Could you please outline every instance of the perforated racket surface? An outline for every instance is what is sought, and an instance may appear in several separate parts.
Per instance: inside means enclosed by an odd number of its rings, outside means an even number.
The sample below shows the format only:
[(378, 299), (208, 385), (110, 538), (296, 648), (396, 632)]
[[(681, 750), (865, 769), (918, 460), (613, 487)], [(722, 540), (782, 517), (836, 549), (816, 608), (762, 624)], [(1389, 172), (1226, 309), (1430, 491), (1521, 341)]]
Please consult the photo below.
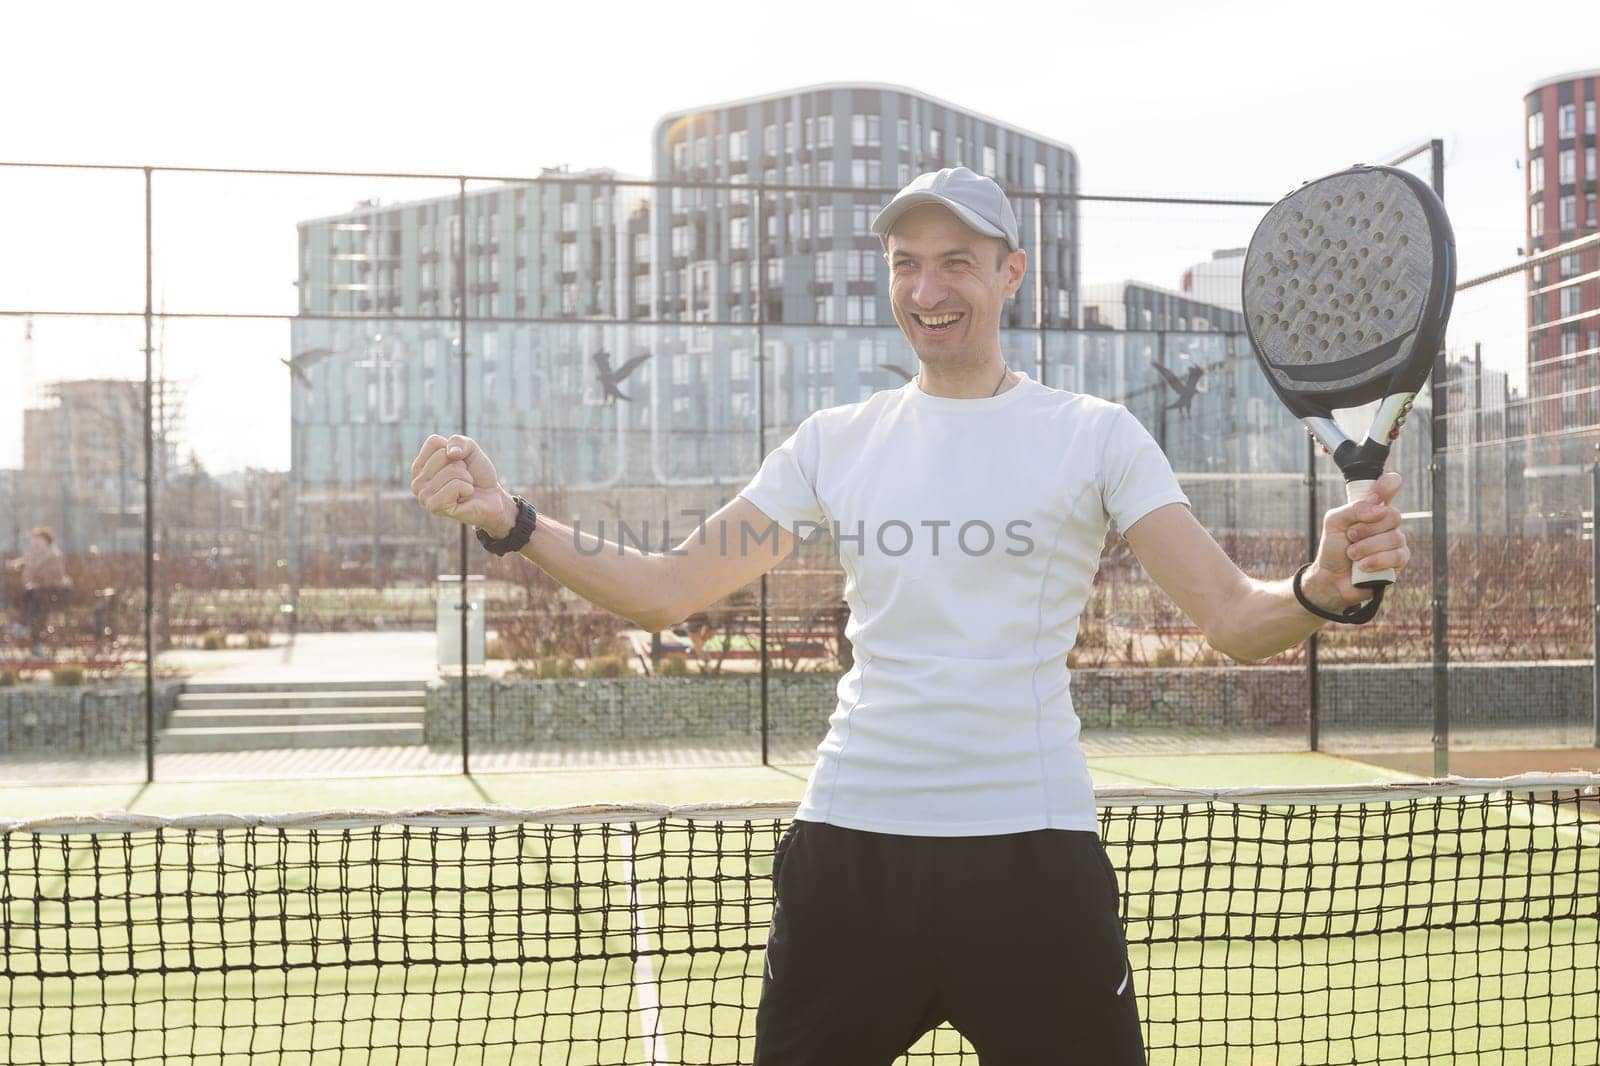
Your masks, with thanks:
[[(1242, 299), (1247, 331), (1264, 374), (1276, 393), (1329, 451), (1345, 474), (1349, 499), (1359, 499), (1382, 472), (1391, 443), (1431, 369), (1447, 323), (1455, 285), (1454, 236), (1440, 200), (1422, 180), (1396, 168), (1359, 166), (1305, 184), (1270, 208), (1255, 231), (1245, 257)], [(1364, 441), (1353, 442), (1333, 421), (1333, 412), (1382, 400)], [(1357, 572), (1356, 585), (1374, 587), (1393, 582), (1393, 571)]]

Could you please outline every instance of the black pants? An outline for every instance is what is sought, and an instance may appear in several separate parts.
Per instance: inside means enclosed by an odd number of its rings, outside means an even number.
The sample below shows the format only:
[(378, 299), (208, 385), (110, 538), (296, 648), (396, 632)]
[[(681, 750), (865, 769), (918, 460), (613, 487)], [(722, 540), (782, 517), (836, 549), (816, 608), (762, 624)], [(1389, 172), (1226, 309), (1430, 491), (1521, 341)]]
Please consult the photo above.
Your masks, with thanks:
[(930, 1029), (947, 1020), (973, 1044), (983, 1066), (1143, 1066), (1145, 1059), (1135, 992), (1120, 921), (1116, 875), (1096, 834), (1062, 829), (977, 837), (919, 837), (866, 832), (797, 820), (778, 844), (774, 865), (776, 897), (756, 1026), (756, 1066), (887, 1066)]

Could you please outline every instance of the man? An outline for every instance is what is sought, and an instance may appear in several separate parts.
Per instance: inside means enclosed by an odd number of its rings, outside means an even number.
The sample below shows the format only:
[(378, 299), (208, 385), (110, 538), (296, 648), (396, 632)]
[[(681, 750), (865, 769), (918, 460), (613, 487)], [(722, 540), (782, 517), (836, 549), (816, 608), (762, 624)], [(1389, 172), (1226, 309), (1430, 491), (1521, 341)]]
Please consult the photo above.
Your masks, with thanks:
[[(985, 1066), (1143, 1063), (1139, 1015), (1117, 907), (1117, 879), (1098, 838), (1093, 793), (1072, 707), (1066, 664), (1109, 522), (1118, 526), (1149, 573), (1224, 653), (1255, 661), (1301, 642), (1323, 622), (1299, 603), (1289, 580), (1262, 582), (1243, 575), (1195, 519), (1162, 451), (1123, 406), (1047, 387), (1004, 365), (998, 332), (1002, 308), (1021, 286), (1027, 266), (1012, 208), (996, 184), (960, 167), (922, 175), (900, 191), (872, 224), (885, 246), (894, 316), (919, 358), (919, 375), (903, 387), (812, 414), (768, 457), (748, 486), (673, 553), (578, 552), (566, 527), (539, 517), (529, 537), (509, 530), (532, 509), (499, 486), (489, 460), (469, 438), (430, 436), (413, 465), (413, 490), (429, 512), (475, 524), (492, 551), (512, 545), (570, 589), (654, 631), (743, 587), (777, 564), (813, 524), (828, 524), (842, 553), (854, 655), (798, 814), (774, 855), (776, 899), (756, 1028), (757, 1066), (887, 1065), (932, 1026), (948, 1020), (974, 1044)], [(1302, 592), (1318, 610), (1334, 614), (1368, 597), (1350, 583), (1351, 562), (1402, 568), (1410, 555), (1392, 501), (1400, 479), (1386, 474), (1368, 500), (1328, 512), (1317, 560), (1304, 574)]]
[(7, 563), (9, 569), (21, 571), (23, 589), (20, 603), (23, 627), (27, 630), (33, 656), (38, 657), (45, 655), (44, 636), (48, 629), (49, 612), (71, 586), (71, 580), (66, 571), (62, 554), (54, 544), (53, 534), (49, 527), (40, 525), (30, 531), (30, 552)]

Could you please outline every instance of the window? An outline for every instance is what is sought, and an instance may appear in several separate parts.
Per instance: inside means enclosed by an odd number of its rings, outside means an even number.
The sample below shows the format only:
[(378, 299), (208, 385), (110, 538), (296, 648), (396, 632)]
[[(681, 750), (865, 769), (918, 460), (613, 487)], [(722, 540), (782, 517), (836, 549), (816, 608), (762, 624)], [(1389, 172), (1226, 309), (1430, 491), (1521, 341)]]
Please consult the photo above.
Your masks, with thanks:
[(1530, 224), (1530, 233), (1536, 238), (1543, 235), (1544, 229), (1544, 206), (1542, 201), (1534, 201), (1530, 206), (1529, 212)]
[(1600, 227), (1600, 213), (1597, 213), (1597, 196), (1594, 192), (1586, 195), (1586, 225), (1591, 228)]
[(911, 178), (910, 167), (908, 164), (902, 163), (897, 166), (897, 173), (898, 185), (903, 187), (904, 185), (908, 184)]
[(1559, 227), (1562, 231), (1574, 230), (1577, 224), (1576, 205), (1576, 197), (1572, 195), (1560, 197), (1558, 205)]
[(877, 274), (877, 264), (882, 261), (879, 254), (870, 250), (850, 250), (847, 254), (847, 280), (853, 282), (866, 282), (875, 281)]
[(1560, 317), (1564, 318), (1577, 314), (1581, 311), (1581, 286), (1574, 285), (1560, 289)]
[(1542, 191), (1544, 183), (1544, 162), (1542, 156), (1535, 156), (1530, 159), (1528, 171), (1529, 175), (1529, 192), (1535, 194)]
[(634, 278), (633, 283), (633, 298), (636, 305), (648, 306), (651, 300), (649, 275), (641, 275)]
[(730, 223), (730, 244), (733, 249), (741, 250), (749, 248), (750, 219), (746, 218), (733, 218)]
[(424, 289), (429, 289), (434, 287), (434, 264), (430, 262), (425, 262), (420, 265), (420, 287)]
[(994, 147), (985, 145), (982, 149), (982, 173), (990, 177), (997, 177), (997, 153)]
[(910, 124), (908, 120), (903, 118), (897, 120), (897, 145), (901, 151), (908, 151), (911, 145), (910, 138)]
[(434, 252), (434, 230), (432, 224), (424, 223), (419, 226), (419, 249), (421, 253), (426, 254)]
[(810, 117), (806, 117), (803, 121), (804, 137), (804, 148), (811, 149), (815, 147), (814, 123), (814, 119)]
[(833, 143), (833, 115), (824, 115), (817, 118), (817, 148), (830, 148)]
[[(784, 260), (780, 258), (766, 261), (766, 283), (769, 288), (782, 286), (784, 277)], [(750, 283), (753, 289), (755, 285), (755, 278), (753, 276)]]
[(851, 124), (851, 142), (853, 147), (880, 147), (880, 116), (865, 114), (853, 114)]
[(577, 284), (568, 282), (561, 286), (561, 314), (566, 315), (575, 315), (577, 311)]
[(561, 270), (565, 273), (572, 273), (577, 271), (578, 267), (577, 242), (566, 242), (561, 244)]
[(1543, 324), (1546, 320), (1544, 295), (1540, 294), (1530, 298), (1530, 326), (1536, 326)]
[(709, 148), (708, 139), (704, 136), (695, 139), (694, 146), (694, 162), (700, 165), (705, 165), (708, 161)]
[(1575, 253), (1561, 256), (1560, 263), (1560, 277), (1565, 278), (1575, 276), (1580, 270), (1580, 257)]
[(1596, 101), (1590, 100), (1585, 102), (1585, 133), (1593, 136), (1596, 132)]
[(1576, 154), (1575, 149), (1562, 149), (1558, 154), (1558, 183), (1563, 184), (1573, 184), (1576, 180)]
[(943, 149), (943, 134), (942, 130), (936, 129), (929, 129), (929, 153), (936, 158), (942, 157)]
[(741, 260), (735, 260), (730, 267), (730, 289), (737, 293), (745, 287), (746, 264)]
[(778, 128), (776, 124), (766, 124), (763, 130), (763, 151), (766, 156), (775, 156), (778, 150), (777, 145)]
[(671, 252), (674, 257), (685, 257), (690, 254), (689, 237), (689, 228), (685, 225), (672, 227), (671, 236)]
[(1043, 163), (1035, 163), (1033, 166), (1033, 187), (1037, 190), (1044, 190), (1046, 186), (1047, 176), (1047, 169)]
[(650, 258), (650, 235), (646, 233), (638, 233), (633, 236), (633, 257), (635, 262), (648, 262)]
[(834, 276), (832, 252), (822, 252), (815, 256), (814, 280), (820, 284), (832, 284)]
[[(1563, 328), (1560, 337), (1561, 355), (1570, 355), (1576, 353), (1579, 349), (1579, 331), (1575, 328)], [(1567, 391), (1571, 391), (1572, 385), (1568, 383), (1565, 387)]]
[(1544, 129), (1543, 114), (1541, 110), (1528, 116), (1528, 147), (1530, 151), (1541, 149), (1544, 142)]
[(748, 159), (748, 131), (739, 130), (730, 132), (728, 136), (728, 143), (729, 161), (734, 162), (742, 162)]
[(873, 205), (857, 203), (852, 205), (852, 232), (858, 236), (870, 235), (870, 227), (874, 212)]
[(847, 298), (847, 324), (854, 325), (876, 325), (876, 296), (855, 295)]
[(876, 159), (852, 159), (851, 164), (852, 183), (857, 187), (866, 188), (874, 188), (880, 185), (882, 180), (881, 167), (881, 161)]
[(687, 166), (688, 158), (688, 147), (686, 142), (680, 141), (672, 144), (672, 164), (675, 169), (681, 170)]
[(833, 237), (833, 217), (834, 213), (831, 206), (817, 209), (816, 222), (816, 236), (820, 239)]
[(561, 229), (565, 231), (575, 231), (577, 227), (577, 210), (578, 206), (575, 201), (569, 201), (561, 204)]
[(814, 321), (821, 324), (830, 324), (834, 321), (832, 311), (832, 298), (827, 296), (816, 297), (815, 304), (815, 314)]
[(1596, 181), (1596, 148), (1591, 146), (1585, 149), (1584, 166), (1584, 180), (1591, 182)]
[(1565, 104), (1558, 107), (1558, 139), (1567, 139), (1576, 135), (1576, 104)]
[(798, 147), (795, 136), (795, 124), (793, 120), (786, 120), (784, 124), (783, 145), (784, 150), (790, 152), (795, 151)]

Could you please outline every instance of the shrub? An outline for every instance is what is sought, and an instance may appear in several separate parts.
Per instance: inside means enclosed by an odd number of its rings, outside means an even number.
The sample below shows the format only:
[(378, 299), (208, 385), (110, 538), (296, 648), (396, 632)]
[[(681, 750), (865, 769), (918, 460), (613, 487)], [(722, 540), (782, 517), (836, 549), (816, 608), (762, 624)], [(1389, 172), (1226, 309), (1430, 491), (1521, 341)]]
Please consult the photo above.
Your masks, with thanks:
[(0, 670), (0, 687), (8, 687), (15, 686), (18, 682), (19, 678), (16, 672), (12, 670)]
[(216, 651), (225, 649), (227, 645), (226, 634), (219, 630), (213, 629), (205, 631), (201, 639), (201, 646), (204, 651)]
[(576, 676), (576, 668), (571, 659), (555, 656), (548, 656), (538, 660), (534, 676), (545, 679), (560, 678), (570, 678)]
[(1170, 646), (1161, 646), (1156, 652), (1153, 665), (1157, 667), (1174, 667), (1178, 665), (1178, 654), (1176, 649)]
[(271, 638), (269, 633), (263, 630), (253, 629), (245, 632), (244, 637), (246, 647), (250, 649), (262, 649), (271, 647)]
[(686, 676), (689, 672), (689, 665), (687, 659), (681, 655), (672, 655), (662, 659), (657, 670), (658, 676)]
[(84, 681), (84, 671), (82, 667), (74, 665), (55, 667), (51, 672), (52, 684), (57, 687), (70, 687), (81, 686)]
[(496, 637), (488, 639), (486, 643), (485, 654), (486, 659), (500, 660), (507, 658), (505, 642)]
[(612, 655), (604, 655), (588, 660), (585, 667), (585, 675), (594, 678), (615, 678), (628, 676), (630, 672), (625, 660), (618, 656)]

